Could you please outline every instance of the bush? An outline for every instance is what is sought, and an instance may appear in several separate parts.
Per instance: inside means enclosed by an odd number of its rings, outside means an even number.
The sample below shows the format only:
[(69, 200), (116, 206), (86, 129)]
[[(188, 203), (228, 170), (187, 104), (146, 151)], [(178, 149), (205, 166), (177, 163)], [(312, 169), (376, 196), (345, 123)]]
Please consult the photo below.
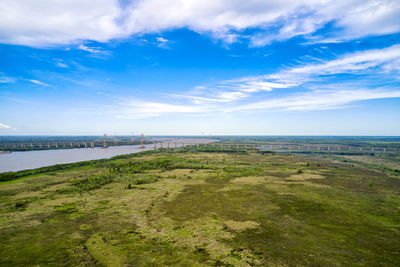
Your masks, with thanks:
[(106, 184), (110, 183), (113, 181), (112, 177), (106, 174), (107, 175), (98, 175), (92, 176), (86, 179), (84, 179), (74, 184), (75, 188), (79, 191), (86, 191), (96, 189), (101, 187)]
[(146, 176), (148, 177), (142, 177), (136, 178), (133, 182), (133, 184), (138, 185), (143, 184), (147, 184), (152, 183), (158, 181), (158, 179), (154, 177), (150, 176)]
[(16, 202), (15, 204), (15, 208), (18, 209), (24, 209), (26, 207), (26, 203), (24, 202)]

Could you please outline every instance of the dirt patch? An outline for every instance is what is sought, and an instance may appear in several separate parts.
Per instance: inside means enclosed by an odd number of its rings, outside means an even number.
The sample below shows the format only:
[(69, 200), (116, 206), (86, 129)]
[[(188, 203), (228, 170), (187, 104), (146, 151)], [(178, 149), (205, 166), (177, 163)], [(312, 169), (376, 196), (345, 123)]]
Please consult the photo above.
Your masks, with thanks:
[(264, 177), (258, 177), (250, 176), (248, 177), (244, 177), (234, 178), (236, 179), (232, 180), (232, 183), (241, 184), (248, 184), (252, 185), (256, 184), (260, 184), (266, 181)]
[(236, 232), (240, 232), (252, 229), (256, 229), (260, 227), (259, 223), (252, 221), (246, 221), (242, 222), (238, 221), (228, 220), (229, 221), (225, 221), (224, 224), (228, 229)]
[(311, 179), (323, 179), (326, 177), (318, 174), (306, 173), (302, 173), (300, 174), (295, 174), (290, 176), (287, 180), (296, 181), (303, 181)]

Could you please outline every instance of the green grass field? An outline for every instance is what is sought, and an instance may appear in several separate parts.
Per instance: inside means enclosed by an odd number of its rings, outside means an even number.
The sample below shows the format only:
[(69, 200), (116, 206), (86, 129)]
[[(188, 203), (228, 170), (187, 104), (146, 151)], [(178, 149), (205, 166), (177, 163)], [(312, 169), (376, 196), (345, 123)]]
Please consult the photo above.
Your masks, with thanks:
[[(368, 158), (338, 158), (319, 155), (263, 154), (252, 151), (233, 153), (218, 151), (204, 152), (188, 151), (174, 152), (163, 150), (61, 170), (45, 172), (0, 183), (0, 265), (17, 266), (35, 265), (128, 266), (216, 266), (400, 266), (400, 176), (380, 166), (381, 162)], [(396, 161), (387, 167), (398, 168)]]

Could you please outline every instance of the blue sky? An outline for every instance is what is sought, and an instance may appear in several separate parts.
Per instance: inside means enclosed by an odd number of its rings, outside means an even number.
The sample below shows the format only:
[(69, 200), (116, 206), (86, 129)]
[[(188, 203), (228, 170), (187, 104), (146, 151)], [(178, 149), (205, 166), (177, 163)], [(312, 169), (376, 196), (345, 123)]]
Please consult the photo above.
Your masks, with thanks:
[(35, 0), (3, 0), (0, 4), (0, 135), (24, 134), (77, 135), (104, 133), (162, 135), (217, 135), (228, 134), (251, 135), (400, 135), (400, 1), (336, 0), (283, 1), (189, 0), (138, 0), (130, 1), (98, 0), (95, 5), (89, 0), (63, 0), (57, 1)]

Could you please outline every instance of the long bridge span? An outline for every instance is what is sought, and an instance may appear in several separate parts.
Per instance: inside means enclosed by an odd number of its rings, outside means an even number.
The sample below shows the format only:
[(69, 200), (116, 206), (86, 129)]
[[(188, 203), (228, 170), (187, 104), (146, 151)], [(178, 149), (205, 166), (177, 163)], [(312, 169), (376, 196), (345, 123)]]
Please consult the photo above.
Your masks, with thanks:
[(116, 146), (139, 145), (140, 148), (144, 148), (151, 144), (153, 149), (173, 149), (182, 147), (220, 149), (256, 149), (262, 151), (291, 152), (342, 153), (400, 153), (400, 148), (390, 148), (374, 146), (357, 146), (333, 144), (307, 144), (269, 143), (250, 144), (236, 143), (222, 143), (217, 140), (206, 138), (154, 138), (146, 137), (142, 134), (139, 139), (119, 140), (116, 138), (110, 138), (106, 135), (89, 141), (82, 141), (60, 142), (56, 141), (48, 142), (26, 142), (0, 143), (0, 150), (8, 151), (29, 150), (63, 149), (76, 148), (92, 148), (99, 147), (106, 148), (110, 146)]

